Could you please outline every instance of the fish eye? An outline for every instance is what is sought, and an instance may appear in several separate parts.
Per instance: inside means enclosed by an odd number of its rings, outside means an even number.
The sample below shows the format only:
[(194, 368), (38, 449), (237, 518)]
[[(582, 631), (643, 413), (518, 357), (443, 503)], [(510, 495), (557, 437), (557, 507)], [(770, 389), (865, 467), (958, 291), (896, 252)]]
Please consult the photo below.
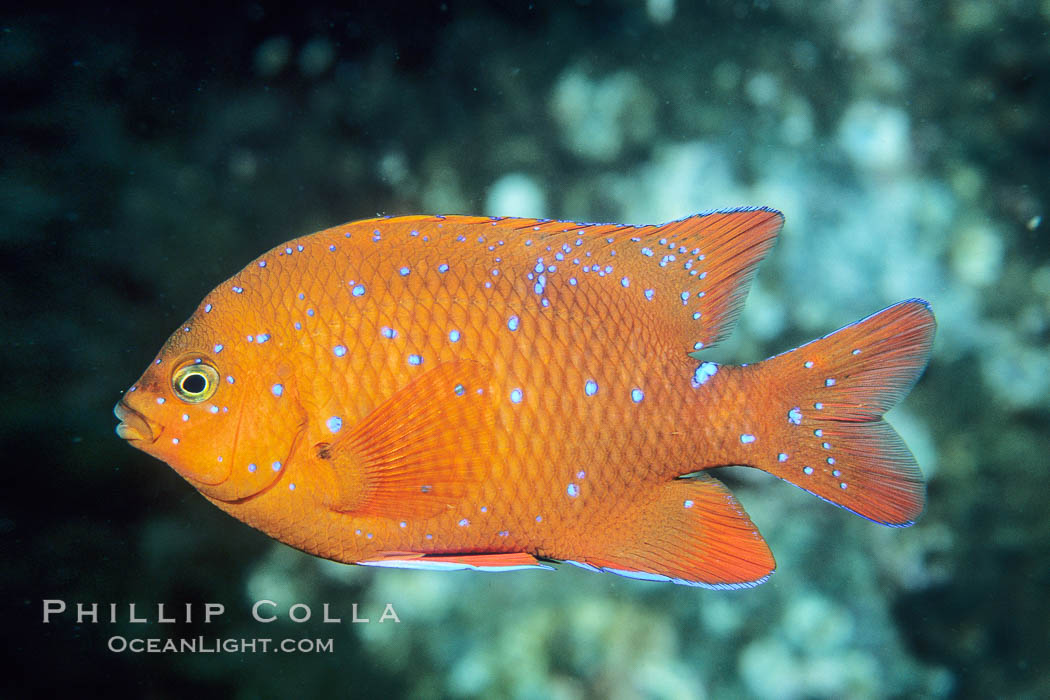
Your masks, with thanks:
[(215, 367), (201, 360), (199, 360), (191, 364), (184, 365), (176, 370), (172, 377), (172, 387), (175, 394), (179, 399), (187, 403), (198, 403), (209, 399), (215, 392), (219, 383), (219, 374)]

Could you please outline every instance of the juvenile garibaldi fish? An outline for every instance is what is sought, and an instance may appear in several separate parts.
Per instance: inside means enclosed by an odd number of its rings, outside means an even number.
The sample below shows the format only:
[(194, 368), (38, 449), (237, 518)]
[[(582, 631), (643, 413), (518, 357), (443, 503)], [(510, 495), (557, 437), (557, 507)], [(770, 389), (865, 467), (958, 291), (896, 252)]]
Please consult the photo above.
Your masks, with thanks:
[(557, 560), (635, 578), (723, 588), (755, 585), (767, 579), (776, 564), (763, 538), (729, 489), (703, 470), (728, 465), (754, 466), (880, 524), (910, 525), (923, 510), (924, 486), (915, 459), (881, 415), (906, 395), (927, 361), (936, 323), (925, 301), (906, 300), (787, 353), (748, 366), (717, 365), (701, 354), (729, 332), (755, 270), (782, 225), (781, 213), (764, 208), (700, 214), (659, 226), (630, 226), (509, 218), (415, 216), (358, 221), (299, 238), (270, 250), (210, 293), (116, 406), (118, 436), (170, 465), (217, 507), (292, 547), (341, 562), (405, 568), (511, 570)]

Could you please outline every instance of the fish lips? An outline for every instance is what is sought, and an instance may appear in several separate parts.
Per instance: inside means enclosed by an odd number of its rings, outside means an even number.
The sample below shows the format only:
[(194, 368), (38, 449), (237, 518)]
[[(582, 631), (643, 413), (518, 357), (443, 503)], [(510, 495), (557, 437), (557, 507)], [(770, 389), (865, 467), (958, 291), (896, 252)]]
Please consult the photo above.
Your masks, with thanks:
[(138, 441), (152, 443), (156, 441), (160, 433), (160, 428), (156, 429), (144, 416), (129, 406), (122, 399), (114, 406), (114, 414), (121, 421), (115, 429), (118, 436), (130, 442)]

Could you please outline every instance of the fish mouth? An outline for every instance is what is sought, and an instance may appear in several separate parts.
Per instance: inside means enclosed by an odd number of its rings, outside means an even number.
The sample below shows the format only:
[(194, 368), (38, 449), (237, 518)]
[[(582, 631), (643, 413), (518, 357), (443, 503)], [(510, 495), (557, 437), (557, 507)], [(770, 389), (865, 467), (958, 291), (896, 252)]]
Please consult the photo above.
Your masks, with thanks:
[(121, 421), (116, 428), (117, 435), (125, 440), (134, 441), (155, 442), (159, 435), (159, 430), (155, 434), (153, 427), (144, 416), (130, 407), (122, 399), (114, 406), (114, 414)]

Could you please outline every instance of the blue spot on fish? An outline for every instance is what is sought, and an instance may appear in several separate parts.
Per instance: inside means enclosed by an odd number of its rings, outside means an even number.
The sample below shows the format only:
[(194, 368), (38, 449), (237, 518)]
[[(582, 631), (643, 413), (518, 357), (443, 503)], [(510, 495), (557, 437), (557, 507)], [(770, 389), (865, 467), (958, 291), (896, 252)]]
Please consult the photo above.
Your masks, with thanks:
[(750, 444), (755, 442), (756, 438), (753, 434), (749, 434), (745, 433), (740, 435), (740, 440), (742, 444)]
[(283, 385), (277, 383), (272, 386), (271, 389), (272, 394), (276, 397), (282, 396), (283, 392)]
[(517, 315), (510, 317), (507, 323), (509, 330), (514, 331), (518, 330), (519, 326), (519, 319)]
[(704, 384), (709, 379), (715, 375), (718, 371), (719, 366), (713, 362), (703, 362), (695, 371), (692, 380), (692, 387), (696, 388)]
[(521, 402), (523, 398), (523, 394), (521, 388), (516, 388), (511, 391), (510, 396), (511, 401), (516, 404)]
[(598, 392), (598, 384), (593, 380), (588, 380), (585, 384), (585, 393), (587, 396), (591, 396)]
[(633, 402), (637, 403), (641, 402), (644, 398), (644, 394), (642, 390), (638, 388), (634, 388), (631, 393), (631, 397)]
[(347, 350), (345, 346), (341, 345), (336, 345), (333, 349), (334, 355), (338, 357), (342, 357), (346, 354)]
[(341, 418), (337, 416), (332, 416), (327, 419), (326, 424), (327, 429), (333, 434), (338, 432), (341, 430), (343, 423)]
[(357, 297), (359, 297), (365, 294), (365, 287), (359, 283), (358, 285), (354, 286), (352, 290), (352, 294)]
[(449, 340), (454, 343), (459, 341), (461, 337), (460, 331), (454, 329), (449, 332)]
[(788, 421), (795, 425), (801, 425), (802, 415), (801, 411), (799, 407), (793, 407), (788, 413)]
[(544, 274), (540, 274), (535, 285), (534, 286), (534, 290), (537, 295), (541, 295), (545, 289), (546, 283), (546, 278)]
[(416, 354), (410, 354), (407, 359), (409, 365), (422, 365), (423, 359), (420, 355)]

